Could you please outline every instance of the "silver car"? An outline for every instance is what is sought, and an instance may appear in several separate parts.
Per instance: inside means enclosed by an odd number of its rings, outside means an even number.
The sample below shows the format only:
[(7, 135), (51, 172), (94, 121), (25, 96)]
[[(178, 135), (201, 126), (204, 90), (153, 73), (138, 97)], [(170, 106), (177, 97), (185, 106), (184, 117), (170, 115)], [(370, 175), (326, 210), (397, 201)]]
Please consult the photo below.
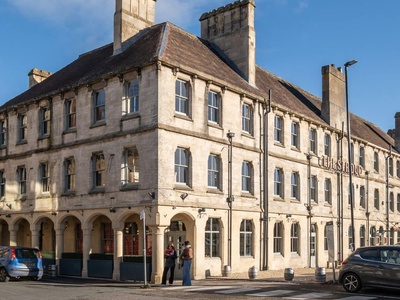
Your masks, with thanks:
[(339, 274), (339, 281), (343, 286), (346, 291), (354, 293), (359, 291), (362, 287), (380, 287), (385, 288), (400, 289), (400, 245), (394, 245), (392, 246), (372, 246), (359, 248), (343, 261)]

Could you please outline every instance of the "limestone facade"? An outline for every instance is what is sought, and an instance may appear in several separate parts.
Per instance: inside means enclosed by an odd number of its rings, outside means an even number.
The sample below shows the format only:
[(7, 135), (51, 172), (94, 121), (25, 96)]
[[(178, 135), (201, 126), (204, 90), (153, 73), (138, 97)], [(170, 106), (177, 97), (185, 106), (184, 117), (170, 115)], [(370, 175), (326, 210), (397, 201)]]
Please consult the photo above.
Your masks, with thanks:
[[(393, 139), (357, 116), (352, 116), (353, 167), (348, 165), (347, 137), (338, 123), (345, 120), (343, 74), (332, 65), (323, 67), (322, 78), (323, 99), (319, 99), (258, 67), (248, 59), (255, 72), (255, 84), (235, 70), (205, 42), (167, 23), (146, 28), (116, 54), (114, 44), (83, 54), (72, 64), (73, 72), (67, 66), (0, 108), (1, 141), (0, 154), (1, 195), (0, 206), (0, 244), (38, 247), (58, 266), (61, 275), (63, 261), (72, 255), (81, 257), (80, 277), (97, 277), (92, 267), (95, 255), (111, 257), (110, 274), (103, 277), (123, 280), (123, 263), (133, 257), (148, 256), (151, 261), (151, 281), (160, 283), (164, 264), (164, 251), (168, 241), (174, 241), (179, 253), (185, 240), (190, 240), (194, 250), (192, 275), (195, 279), (221, 274), (227, 265), (234, 272), (244, 272), (253, 266), (262, 269), (274, 269), (325, 266), (329, 259), (327, 225), (333, 223), (334, 260), (340, 262), (350, 251), (349, 169), (353, 171), (355, 245), (400, 242), (400, 236), (396, 230), (400, 221), (400, 158)], [(219, 10), (225, 15), (243, 5), (253, 10), (255, 1), (237, 1)], [(142, 54), (151, 52), (151, 44), (157, 42), (157, 57), (128, 64)], [(155, 1), (132, 1), (150, 7)], [(249, 29), (254, 27), (254, 15), (250, 13)], [(81, 76), (80, 65), (90, 70)], [(182, 272), (177, 268), (175, 277), (180, 278)], [(104, 59), (104, 69), (98, 69)]]

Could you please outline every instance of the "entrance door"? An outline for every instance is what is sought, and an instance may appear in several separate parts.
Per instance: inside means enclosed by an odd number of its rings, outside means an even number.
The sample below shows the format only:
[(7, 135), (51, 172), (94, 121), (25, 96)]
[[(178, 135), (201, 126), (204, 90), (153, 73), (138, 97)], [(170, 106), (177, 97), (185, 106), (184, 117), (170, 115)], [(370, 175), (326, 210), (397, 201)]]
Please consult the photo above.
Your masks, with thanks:
[[(176, 261), (174, 276), (174, 278), (178, 280), (182, 280), (183, 276), (183, 268), (179, 268), (179, 257), (184, 248), (184, 243), (186, 239), (186, 232), (184, 226), (185, 225), (181, 226), (176, 227), (176, 226), (172, 224), (173, 223), (172, 221), (168, 232), (168, 229), (165, 234), (164, 241), (165, 241), (164, 250), (168, 246), (168, 242), (171, 241), (174, 243), (175, 248), (177, 252), (178, 259)], [(179, 220), (178, 223), (182, 223)], [(179, 229), (177, 230), (172, 230), (174, 229)]]
[(316, 247), (317, 243), (316, 230), (315, 224), (312, 224), (311, 226), (310, 239), (310, 267), (316, 267), (316, 253), (317, 251)]

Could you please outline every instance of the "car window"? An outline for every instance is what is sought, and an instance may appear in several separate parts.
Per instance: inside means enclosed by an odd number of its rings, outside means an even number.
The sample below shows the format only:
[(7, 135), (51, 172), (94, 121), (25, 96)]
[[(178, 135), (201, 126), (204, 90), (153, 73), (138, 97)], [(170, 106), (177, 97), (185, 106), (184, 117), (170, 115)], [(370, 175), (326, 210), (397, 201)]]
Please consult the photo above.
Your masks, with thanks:
[(5, 258), (7, 257), (8, 253), (9, 252), (7, 248), (2, 248), (4, 249), (0, 249), (0, 257)]
[(31, 259), (38, 258), (37, 251), (33, 249), (17, 249), (16, 252), (16, 257), (18, 258), (22, 258)]
[(379, 255), (378, 257), (378, 250), (374, 249), (367, 249), (365, 250), (361, 250), (359, 254), (364, 259), (378, 261), (382, 260), (381, 259)]

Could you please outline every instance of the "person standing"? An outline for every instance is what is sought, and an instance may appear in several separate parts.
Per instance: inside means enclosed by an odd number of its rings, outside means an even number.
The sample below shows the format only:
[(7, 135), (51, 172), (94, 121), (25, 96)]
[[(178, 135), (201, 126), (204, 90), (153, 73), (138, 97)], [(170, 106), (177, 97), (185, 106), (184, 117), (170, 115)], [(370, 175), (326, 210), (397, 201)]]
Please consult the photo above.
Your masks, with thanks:
[(183, 264), (183, 278), (182, 285), (187, 286), (191, 286), (191, 267), (193, 256), (193, 251), (189, 241), (185, 241), (184, 246), (185, 244), (185, 247), (182, 252), (179, 258), (180, 258), (180, 262), (184, 263)]
[(165, 252), (165, 262), (164, 269), (162, 277), (162, 284), (166, 285), (168, 271), (170, 271), (169, 278), (169, 284), (172, 285), (174, 280), (174, 274), (175, 266), (177, 255), (173, 242), (169, 242), (168, 245), (167, 249)]

